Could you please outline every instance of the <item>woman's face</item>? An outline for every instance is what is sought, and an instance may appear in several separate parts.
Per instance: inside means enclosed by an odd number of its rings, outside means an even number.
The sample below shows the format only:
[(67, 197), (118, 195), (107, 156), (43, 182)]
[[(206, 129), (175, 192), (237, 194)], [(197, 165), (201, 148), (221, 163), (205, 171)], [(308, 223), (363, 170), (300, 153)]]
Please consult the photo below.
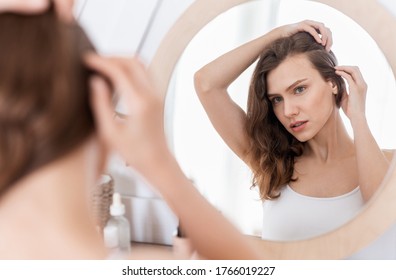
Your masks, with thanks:
[(273, 107), (274, 112), (276, 116), (289, 133), (301, 142), (305, 142), (317, 135), (326, 124), (336, 108), (334, 95), (336, 88), (331, 81), (325, 81), (304, 54), (299, 54), (287, 58), (276, 68), (268, 73), (267, 77), (268, 97)]

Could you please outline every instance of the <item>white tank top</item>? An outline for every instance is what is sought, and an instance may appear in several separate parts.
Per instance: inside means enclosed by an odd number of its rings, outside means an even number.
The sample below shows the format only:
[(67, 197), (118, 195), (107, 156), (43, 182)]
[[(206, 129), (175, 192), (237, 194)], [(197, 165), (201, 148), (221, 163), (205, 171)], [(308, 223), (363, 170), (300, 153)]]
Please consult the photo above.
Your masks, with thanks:
[[(355, 217), (360, 211), (364, 204), (361, 192), (359, 186), (350, 192), (340, 196), (324, 198), (313, 197), (299, 194), (288, 185), (282, 189), (280, 198), (272, 200), (267, 200), (263, 202), (263, 224), (262, 239), (274, 241), (291, 241), (307, 239), (326, 233), (339, 227)], [(396, 259), (396, 224), (387, 231), (370, 245), (348, 258), (350, 259)]]

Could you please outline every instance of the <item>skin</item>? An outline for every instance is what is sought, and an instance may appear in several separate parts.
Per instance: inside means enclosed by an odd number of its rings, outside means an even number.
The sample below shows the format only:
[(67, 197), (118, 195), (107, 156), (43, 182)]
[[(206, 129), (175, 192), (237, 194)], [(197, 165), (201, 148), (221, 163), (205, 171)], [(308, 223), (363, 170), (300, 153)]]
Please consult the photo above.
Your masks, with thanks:
[(0, 228), (0, 248), (0, 259), (101, 259), (106, 257), (106, 252), (101, 239), (95, 230), (94, 222), (87, 207), (87, 196), (89, 186), (94, 186), (99, 172), (103, 166), (99, 164), (100, 158), (103, 154), (102, 146), (96, 137), (92, 137), (67, 155), (39, 169), (35, 172), (21, 179), (6, 193), (0, 198), (0, 218), (4, 226)]
[[(276, 116), (289, 133), (296, 137), (299, 141), (304, 142), (316, 136), (325, 126), (327, 122), (333, 120), (337, 111), (334, 98), (334, 93), (336, 89), (331, 81), (326, 81), (321, 77), (319, 72), (315, 69), (305, 55), (298, 55), (288, 58), (275, 69), (269, 73), (267, 80), (268, 84), (269, 98), (272, 104)], [(302, 121), (306, 122), (298, 131), (294, 125)]]
[(48, 7), (49, 1), (47, 0), (26, 0), (28, 1), (20, 0), (3, 0), (1, 1), (0, 2), (0, 11), (9, 11), (14, 12), (31, 14), (35, 13), (39, 13), (43, 11)]

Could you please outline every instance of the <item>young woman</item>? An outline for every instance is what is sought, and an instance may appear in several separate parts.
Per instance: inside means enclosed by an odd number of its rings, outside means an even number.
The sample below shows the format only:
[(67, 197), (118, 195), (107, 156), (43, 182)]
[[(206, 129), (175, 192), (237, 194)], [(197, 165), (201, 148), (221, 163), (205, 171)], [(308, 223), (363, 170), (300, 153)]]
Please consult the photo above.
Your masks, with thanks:
[[(259, 256), (250, 243), (200, 195), (182, 172), (167, 146), (163, 130), (163, 104), (153, 88), (145, 69), (137, 59), (103, 58), (93, 53), (88, 40), (77, 26), (72, 23), (70, 5), (58, 6), (58, 1), (49, 6), (49, 1), (16, 1), (0, 0), (0, 108), (0, 253), (0, 259), (98, 259), (107, 257), (107, 253), (92, 221), (88, 205), (87, 190), (96, 184), (99, 175), (103, 170), (108, 150), (116, 150), (133, 167), (158, 189), (179, 217), (194, 246), (200, 255), (209, 258), (251, 259)], [(113, 88), (127, 101), (130, 116), (121, 122), (115, 122), (111, 96)], [(62, 22), (55, 13), (54, 6), (61, 16)], [(14, 12), (27, 14), (17, 16)], [(63, 0), (59, 3), (73, 2)]]
[[(245, 44), (223, 55), (200, 69), (195, 76), (196, 91), (214, 127), (226, 143), (251, 169), (254, 175), (253, 184), (259, 188), (261, 197), (264, 201), (263, 238), (273, 240), (294, 240), (310, 238), (336, 228), (354, 216), (376, 191), (388, 169), (390, 153), (385, 153), (380, 150), (368, 127), (365, 115), (365, 98), (367, 87), (358, 68), (350, 66), (337, 66), (336, 58), (331, 50), (332, 39), (330, 30), (321, 23), (313, 21), (304, 21), (299, 23), (278, 27), (261, 37)], [(257, 59), (259, 59), (251, 81), (246, 112), (233, 102), (227, 91), (228, 86)], [(354, 138), (349, 137), (340, 116), (339, 107), (344, 110), (352, 125)], [(349, 86), (348, 92), (345, 87), (344, 78)]]

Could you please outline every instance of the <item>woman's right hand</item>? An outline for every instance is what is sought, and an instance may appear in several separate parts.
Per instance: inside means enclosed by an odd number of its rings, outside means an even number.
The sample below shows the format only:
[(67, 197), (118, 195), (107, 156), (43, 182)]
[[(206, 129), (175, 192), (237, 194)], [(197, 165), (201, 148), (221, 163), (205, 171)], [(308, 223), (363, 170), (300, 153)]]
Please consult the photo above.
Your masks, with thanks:
[[(100, 139), (102, 139), (107, 147), (119, 153), (129, 165), (135, 169), (143, 175), (155, 163), (161, 164), (161, 161), (169, 159), (171, 154), (167, 146), (163, 124), (163, 103), (159, 95), (155, 90), (145, 68), (139, 60), (135, 58), (134, 59), (103, 57), (93, 53), (85, 56), (85, 61), (88, 67), (101, 74), (92, 78), (91, 85), (92, 90), (91, 99), (97, 127)], [(115, 91), (124, 102), (127, 108), (126, 118), (115, 118), (115, 110), (111, 100), (111, 92), (112, 90), (102, 77), (107, 77)]]
[(278, 27), (273, 31), (279, 32), (279, 36), (283, 37), (287, 37), (299, 32), (307, 32), (313, 36), (316, 41), (324, 46), (327, 51), (330, 51), (333, 42), (331, 30), (324, 25), (323, 23), (310, 20), (305, 20), (300, 22), (286, 25)]
[(33, 14), (42, 12), (47, 8), (49, 4), (49, 0), (0, 0), (0, 12), (13, 12), (25, 14)]

